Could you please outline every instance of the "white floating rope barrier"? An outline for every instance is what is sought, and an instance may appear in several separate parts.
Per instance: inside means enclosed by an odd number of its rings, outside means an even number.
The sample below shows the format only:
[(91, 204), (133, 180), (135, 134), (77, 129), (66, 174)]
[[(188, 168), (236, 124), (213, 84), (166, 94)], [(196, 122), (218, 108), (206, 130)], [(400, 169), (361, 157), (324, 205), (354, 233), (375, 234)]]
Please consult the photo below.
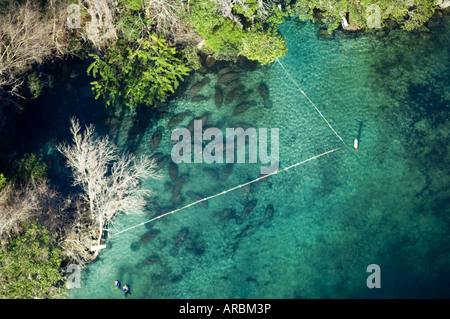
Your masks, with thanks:
[[(166, 213), (165, 213), (153, 218), (130, 227), (120, 231), (114, 234), (110, 235), (111, 238), (115, 237), (115, 236), (131, 230), (161, 218), (175, 213), (185, 209), (193, 206), (201, 202), (206, 201), (225, 194), (232, 191), (246, 186), (273, 175), (278, 174), (281, 170), (279, 170), (263, 176), (261, 176), (255, 179), (239, 185), (219, 193), (210, 196), (184, 206)], [(330, 150), (323, 153), (291, 165), (284, 168), (281, 171), (286, 171), (290, 169), (310, 161), (316, 159), (325, 155), (336, 151), (345, 147), (345, 145), (339, 148)]]
[(323, 153), (309, 158), (286, 167), (281, 170), (276, 171), (257, 178), (224, 191), (210, 196), (189, 204), (177, 209), (170, 211), (148, 220), (138, 224), (122, 230), (114, 234), (110, 235), (111, 238), (115, 236), (131, 230), (161, 218), (175, 213), (185, 209), (193, 206), (201, 202), (206, 201), (225, 194), (232, 191), (246, 186), (253, 183), (261, 180), (270, 176), (277, 174), (282, 171), (286, 171), (297, 166), (301, 165), (305, 163), (341, 149), (345, 147), (346, 145), (342, 137), (338, 134), (315, 104), (312, 101), (301, 88), (298, 84), (288, 72), (281, 62), (277, 57), (277, 61), (291, 80), (297, 87), (300, 91), (313, 106), (320, 116), (326, 122), (328, 126), (344, 145), (336, 149), (332, 149)]

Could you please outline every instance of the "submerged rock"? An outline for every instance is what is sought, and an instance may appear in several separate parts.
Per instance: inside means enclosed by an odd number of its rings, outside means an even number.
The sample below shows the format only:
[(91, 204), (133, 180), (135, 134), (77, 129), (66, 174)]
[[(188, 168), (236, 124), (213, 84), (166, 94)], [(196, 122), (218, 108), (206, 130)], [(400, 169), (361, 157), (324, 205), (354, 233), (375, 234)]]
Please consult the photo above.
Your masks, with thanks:
[(206, 58), (206, 65), (209, 67), (213, 66), (215, 64), (216, 60), (213, 56), (209, 55)]
[(257, 200), (255, 199), (247, 203), (243, 210), (242, 217), (246, 217), (256, 206), (257, 204)]
[(160, 160), (160, 159), (164, 157), (164, 154), (162, 152), (159, 152), (152, 154), (150, 157), (151, 160), (155, 160), (156, 162)]
[(188, 177), (189, 176), (182, 174), (184, 175), (179, 176), (176, 180), (174, 184), (174, 189), (178, 190), (182, 190), (181, 189), (186, 181), (187, 181)]

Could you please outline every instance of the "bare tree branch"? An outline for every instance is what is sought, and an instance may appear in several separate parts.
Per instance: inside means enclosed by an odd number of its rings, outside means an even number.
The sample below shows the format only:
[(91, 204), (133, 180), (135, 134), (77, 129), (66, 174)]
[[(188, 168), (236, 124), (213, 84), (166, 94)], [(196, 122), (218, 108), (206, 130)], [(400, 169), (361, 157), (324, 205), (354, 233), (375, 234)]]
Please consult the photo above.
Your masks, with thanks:
[(120, 212), (127, 214), (141, 213), (146, 203), (145, 197), (151, 195), (151, 191), (142, 189), (140, 184), (144, 180), (150, 178), (159, 178), (155, 171), (156, 165), (155, 161), (144, 158), (137, 160), (134, 155), (118, 154), (117, 148), (109, 141), (108, 137), (100, 138), (95, 138), (93, 126), (87, 126), (83, 134), (78, 120), (71, 118), (71, 131), (73, 138), (73, 144), (60, 144), (57, 149), (67, 158), (67, 165), (72, 169), (74, 177), (74, 185), (79, 185), (84, 191), (83, 197), (89, 205), (90, 216), (97, 228), (97, 244), (100, 244), (103, 232), (114, 217)]

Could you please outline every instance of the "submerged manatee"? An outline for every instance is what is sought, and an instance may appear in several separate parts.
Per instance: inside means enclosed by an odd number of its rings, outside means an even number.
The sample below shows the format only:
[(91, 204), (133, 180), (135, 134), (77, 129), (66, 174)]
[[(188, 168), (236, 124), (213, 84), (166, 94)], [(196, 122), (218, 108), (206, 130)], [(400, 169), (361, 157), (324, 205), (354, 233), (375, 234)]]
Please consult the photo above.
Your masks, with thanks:
[(240, 91), (240, 89), (238, 88), (236, 88), (231, 91), (231, 92), (226, 95), (224, 102), (225, 104), (229, 104), (233, 102), (237, 97)]
[(261, 82), (258, 87), (258, 90), (260, 95), (263, 100), (268, 100), (269, 98), (269, 90), (266, 84)]
[(165, 166), (165, 164), (169, 161), (170, 157), (166, 155), (165, 155), (161, 157), (156, 160), (156, 166), (155, 170), (157, 171), (161, 169), (161, 168)]
[(144, 244), (154, 239), (161, 231), (157, 229), (152, 229), (152, 230), (148, 232), (141, 236), (140, 240), (139, 241), (140, 244)]
[(157, 128), (152, 137), (150, 141), (150, 150), (153, 151), (157, 149), (160, 143), (162, 138), (162, 134), (164, 130), (165, 129), (161, 126)]
[(215, 87), (215, 92), (214, 96), (215, 104), (217, 107), (221, 107), (223, 100), (223, 94), (222, 90), (218, 87)]
[[(205, 198), (205, 196), (199, 193), (197, 193), (193, 191), (189, 191), (185, 194), (195, 201), (197, 201), (201, 200)], [(202, 201), (197, 204), (201, 207), (203, 207), (207, 208), (208, 206), (208, 202), (206, 201)]]
[(235, 89), (239, 87), (242, 88), (244, 87), (240, 84), (239, 80), (235, 80), (227, 84), (226, 89), (225, 87), (224, 94), (226, 95), (233, 91)]
[(268, 109), (272, 108), (273, 106), (273, 104), (271, 100), (269, 99), (268, 99), (264, 101), (264, 107)]
[(215, 213), (217, 217), (218, 217), (223, 220), (228, 220), (237, 218), (236, 217), (236, 210), (231, 208), (226, 208), (222, 210)]
[(208, 100), (208, 97), (201, 95), (198, 95), (194, 96), (191, 100), (191, 102), (199, 102), (203, 101)]
[(131, 251), (137, 251), (140, 247), (141, 244), (138, 242), (133, 242), (130, 246)]
[(191, 111), (188, 111), (188, 110), (181, 113), (177, 114), (170, 119), (167, 125), (167, 128), (170, 129), (174, 127), (183, 121), (187, 116), (191, 114)]
[(242, 223), (245, 219), (251, 212), (256, 206), (257, 202), (257, 200), (255, 199), (250, 201), (245, 205), (245, 206), (241, 215), (237, 221), (237, 224), (242, 224)]
[(214, 169), (208, 167), (204, 167), (203, 170), (204, 172), (208, 173), (211, 177), (215, 179), (219, 179), (219, 173)]
[(199, 93), (206, 83), (203, 80), (195, 84), (188, 90), (187, 94), (187, 98), (191, 99), (192, 98)]
[(270, 221), (273, 217), (274, 212), (274, 208), (272, 204), (268, 204), (270, 205), (267, 205), (265, 212), (265, 216), (268, 221)]
[(226, 180), (228, 178), (232, 171), (234, 166), (234, 163), (227, 163), (222, 170), (221, 178), (222, 180)]
[(205, 112), (199, 117), (197, 117), (191, 120), (186, 127), (190, 132), (191, 134), (192, 135), (194, 131), (194, 125), (196, 120), (201, 120), (201, 124), (204, 129), (205, 124), (206, 124), (210, 114), (209, 112)]
[(175, 182), (178, 177), (178, 168), (177, 164), (172, 161), (171, 160), (168, 166), (168, 170), (169, 176), (172, 182)]
[(160, 257), (156, 255), (152, 255), (148, 257), (147, 257), (141, 262), (138, 264), (137, 265), (138, 268), (144, 267), (150, 265), (154, 265), (152, 264), (159, 263), (161, 261)]
[(239, 78), (239, 74), (230, 72), (220, 76), (218, 80), (218, 83), (222, 83), (225, 84), (230, 82)]
[(231, 72), (233, 70), (229, 67), (224, 67), (226, 68), (222, 68), (218, 73), (219, 77), (223, 75)]
[(174, 246), (177, 248), (181, 246), (186, 240), (189, 233), (189, 228), (187, 227), (183, 227), (178, 233), (175, 238), (175, 241)]
[(240, 94), (237, 98), (237, 102), (235, 103), (239, 104), (245, 102), (249, 96), (253, 93), (253, 90), (251, 89), (246, 91), (245, 91)]
[(243, 103), (236, 105), (233, 111), (232, 115), (235, 116), (240, 114), (248, 110), (251, 106), (255, 105), (255, 103), (251, 102), (243, 102)]

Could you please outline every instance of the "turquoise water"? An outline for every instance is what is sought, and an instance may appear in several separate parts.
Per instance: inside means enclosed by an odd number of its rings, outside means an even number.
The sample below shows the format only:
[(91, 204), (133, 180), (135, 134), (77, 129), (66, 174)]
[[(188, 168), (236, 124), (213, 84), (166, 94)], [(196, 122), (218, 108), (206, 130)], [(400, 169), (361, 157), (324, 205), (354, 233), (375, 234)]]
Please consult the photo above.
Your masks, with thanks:
[[(280, 31), (286, 38), (289, 51), (280, 61), (343, 139), (347, 147), (261, 181), (210, 200), (207, 207), (194, 206), (117, 236), (107, 242), (108, 247), (82, 274), (81, 288), (72, 289), (71, 298), (125, 298), (112, 284), (117, 279), (131, 287), (129, 298), (387, 298), (450, 297), (449, 204), (449, 71), (450, 15), (430, 20), (427, 30), (409, 33), (393, 30), (363, 35), (340, 32), (328, 37), (315, 24), (290, 21), (280, 26)], [(219, 128), (234, 127), (279, 128), (280, 164), (282, 168), (339, 147), (343, 144), (290, 80), (278, 63), (261, 67), (237, 63), (229, 66), (240, 74), (239, 80), (246, 90), (254, 90), (247, 99), (254, 104), (245, 112), (236, 116), (231, 116), (234, 103), (216, 108), (214, 101), (214, 90), (222, 64), (218, 63), (212, 67), (195, 73), (183, 84), (186, 89), (205, 78), (209, 81), (198, 94), (209, 98), (195, 103), (186, 97), (185, 90), (180, 89), (175, 98), (165, 105), (167, 116), (152, 118), (147, 112), (137, 116), (118, 110), (115, 114), (106, 116), (100, 102), (95, 102), (85, 82), (74, 83), (65, 96), (66, 114), (55, 117), (59, 130), (69, 130), (64, 126), (69, 115), (77, 115), (87, 124), (94, 121), (101, 133), (109, 133), (116, 144), (139, 155), (151, 155), (150, 139), (159, 126), (166, 128), (156, 152), (171, 155), (170, 137), (172, 130), (167, 125), (172, 116), (187, 110), (193, 111), (179, 125), (186, 126), (193, 118), (209, 112), (206, 125)], [(114, 222), (114, 228), (120, 230), (194, 201), (191, 192), (209, 196), (258, 177), (262, 163), (235, 164), (228, 178), (221, 178), (225, 164), (178, 164), (178, 176), (185, 178), (180, 197), (173, 198), (167, 164), (161, 169), (164, 179), (147, 181), (144, 185), (156, 192), (143, 216), (119, 216)], [(368, 289), (366, 267), (377, 263), (381, 269), (381, 289)], [(266, 108), (257, 87), (262, 81), (268, 86), (273, 108)], [(256, 207), (244, 218), (240, 218), (245, 204), (256, 200)], [(54, 139), (48, 138), (43, 153), (52, 154)], [(266, 214), (267, 205), (274, 205), (273, 217)], [(353, 151), (354, 138), (359, 138), (359, 150)]]

